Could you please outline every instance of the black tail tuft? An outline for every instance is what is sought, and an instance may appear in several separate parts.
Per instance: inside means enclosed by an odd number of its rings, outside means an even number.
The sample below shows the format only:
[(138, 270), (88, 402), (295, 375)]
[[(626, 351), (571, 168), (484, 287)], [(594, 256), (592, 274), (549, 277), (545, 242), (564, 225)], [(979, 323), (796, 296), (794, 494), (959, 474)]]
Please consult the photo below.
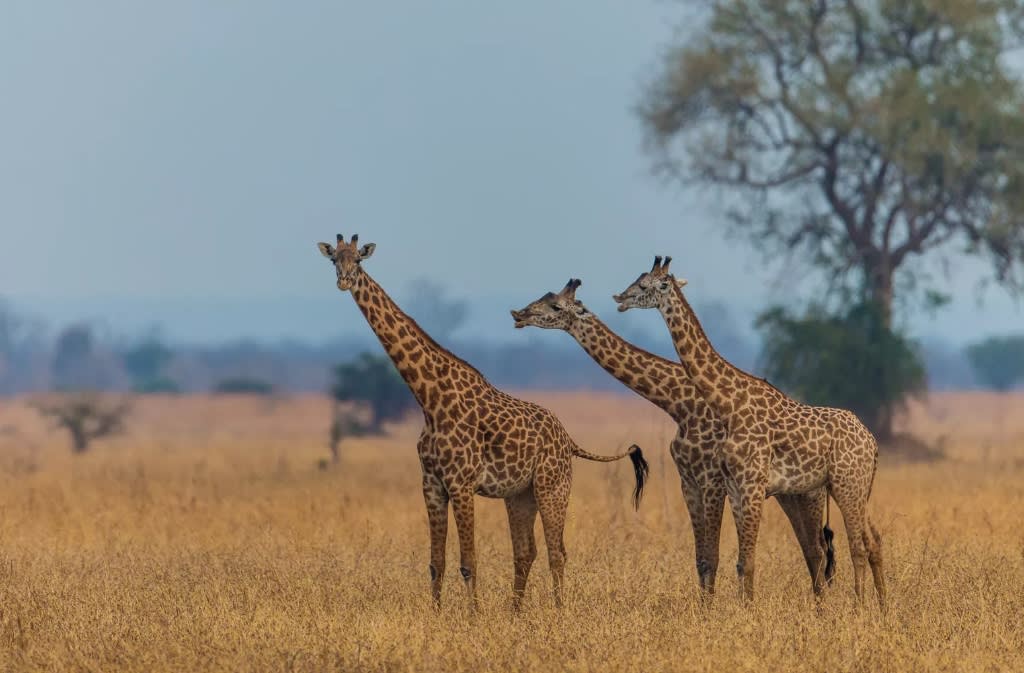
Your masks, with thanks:
[(629, 448), (629, 456), (633, 466), (636, 480), (636, 485), (633, 494), (633, 502), (635, 510), (639, 508), (639, 504), (643, 494), (643, 490), (649, 474), (649, 467), (647, 462), (643, 456), (641, 448), (634, 444)]
[(826, 563), (824, 573), (825, 580), (828, 585), (831, 585), (835, 574), (835, 552), (833, 540), (834, 534), (831, 528), (826, 524), (823, 529), (822, 533), (826, 548)]

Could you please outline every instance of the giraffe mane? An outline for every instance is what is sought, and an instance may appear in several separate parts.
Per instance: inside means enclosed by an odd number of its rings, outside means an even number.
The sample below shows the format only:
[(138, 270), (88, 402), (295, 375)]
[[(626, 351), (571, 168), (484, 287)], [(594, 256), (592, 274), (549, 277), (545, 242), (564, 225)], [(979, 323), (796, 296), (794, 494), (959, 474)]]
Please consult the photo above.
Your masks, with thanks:
[(788, 398), (790, 397), (765, 378), (756, 376), (745, 371), (735, 365), (722, 355), (715, 347), (707, 335), (700, 320), (685, 296), (679, 284), (675, 282), (674, 276), (672, 276), (672, 287), (671, 291), (675, 292), (682, 304), (692, 315), (694, 324), (698, 332), (698, 336), (704, 340), (715, 355), (722, 362), (734, 373), (747, 380), (767, 386), (781, 395)]
[(364, 270), (361, 270), (367, 279), (379, 288), (381, 292), (387, 296), (390, 301), (394, 304), (396, 310), (407, 320), (411, 329), (422, 337), (428, 347), (433, 348), (451, 358), (457, 363), (467, 368), (479, 377), (483, 383), (492, 388), (495, 388), (477, 368), (437, 342), (426, 330), (422, 328), (414, 318), (405, 311), (399, 305), (384, 289), (372, 276)]

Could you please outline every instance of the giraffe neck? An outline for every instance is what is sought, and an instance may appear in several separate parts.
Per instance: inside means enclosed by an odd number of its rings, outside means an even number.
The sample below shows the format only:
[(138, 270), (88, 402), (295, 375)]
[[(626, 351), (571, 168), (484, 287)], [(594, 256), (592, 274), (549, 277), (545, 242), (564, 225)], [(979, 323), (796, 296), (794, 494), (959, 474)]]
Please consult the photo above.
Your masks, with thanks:
[(695, 313), (679, 287), (675, 287), (670, 293), (669, 298), (661, 303), (659, 309), (670, 331), (675, 348), (693, 383), (720, 417), (727, 417), (735, 410), (737, 398), (749, 399), (750, 387), (756, 383), (765, 383), (741, 371), (722, 357), (712, 345)]
[(654, 355), (627, 342), (591, 313), (588, 318), (576, 320), (567, 330), (598, 364), (627, 387), (665, 411), (680, 423), (694, 413), (699, 394), (687, 377), (685, 369), (679, 364)]
[(428, 413), (441, 402), (441, 392), (452, 390), (456, 379), (469, 386), (476, 384), (489, 385), (477, 370), (439, 345), (410, 317), (402, 311), (383, 289), (365, 271), (360, 270), (350, 291), (357, 305), (422, 408)]

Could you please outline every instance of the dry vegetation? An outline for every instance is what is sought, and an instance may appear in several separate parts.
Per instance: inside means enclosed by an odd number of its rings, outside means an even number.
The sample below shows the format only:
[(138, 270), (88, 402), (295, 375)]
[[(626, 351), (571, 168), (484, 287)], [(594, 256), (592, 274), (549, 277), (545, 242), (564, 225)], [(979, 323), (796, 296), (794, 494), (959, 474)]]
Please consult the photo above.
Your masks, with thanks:
[(346, 441), (340, 466), (322, 472), (330, 404), (315, 398), (284, 400), (191, 398), (138, 400), (124, 436), (98, 442), (90, 453), (76, 457), (25, 403), (0, 402), (0, 664), (4, 670), (203, 670), (486, 671), (527, 670), (759, 671), (1022, 670), (1024, 645), (1024, 397), (941, 394), (911, 412), (908, 429), (945, 448), (946, 459), (924, 464), (883, 459), (872, 505), (885, 540), (892, 608), (887, 615), (853, 606), (849, 557), (840, 525), (838, 587), (816, 606), (793, 536), (774, 503), (769, 505), (759, 547), (758, 598), (749, 608), (736, 597), (734, 532), (726, 515), (718, 597), (705, 609), (696, 596), (691, 539), (673, 469), (665, 454), (672, 426), (640, 400), (595, 394), (540, 395), (586, 448), (608, 453), (634, 440), (646, 448), (652, 463), (653, 483), (638, 515), (629, 509), (629, 465), (601, 466), (578, 461), (568, 529), (567, 608), (552, 608), (544, 550), (534, 568), (524, 613), (515, 618), (506, 610), (512, 566), (504, 509), (500, 502), (478, 499), (482, 611), (469, 614), (457, 572), (457, 544), (450, 533), (448, 577), (441, 614), (432, 613), (428, 595), (427, 532), (414, 447), (416, 421), (397, 427), (390, 438)]

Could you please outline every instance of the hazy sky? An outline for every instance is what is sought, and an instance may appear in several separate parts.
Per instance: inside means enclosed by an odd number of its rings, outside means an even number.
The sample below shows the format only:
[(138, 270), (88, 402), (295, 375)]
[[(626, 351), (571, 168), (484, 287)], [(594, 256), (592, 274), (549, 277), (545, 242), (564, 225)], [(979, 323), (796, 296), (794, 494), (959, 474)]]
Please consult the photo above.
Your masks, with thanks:
[[(719, 214), (651, 176), (633, 107), (682, 14), (675, 2), (254, 2), (66, 2), (3, 3), (0, 18), (0, 293), (55, 321), (102, 314), (115, 329), (162, 321), (170, 335), (192, 339), (240, 336), (322, 338), (360, 326), (350, 300), (340, 296), (314, 242), (356, 232), (379, 246), (367, 269), (399, 297), (417, 277), (433, 277), (474, 302), (474, 328), (494, 335), (512, 327), (506, 310), (562, 285), (570, 274), (585, 279), (580, 294), (597, 312), (614, 310), (609, 295), (636, 277), (654, 253), (673, 254), (695, 300), (723, 300), (743, 324), (760, 305), (788, 298), (776, 272), (763, 271), (754, 252), (721, 239)], [(979, 309), (970, 273), (961, 272), (953, 285), (958, 301), (936, 319), (914, 318), (915, 329), (957, 339), (1024, 326), (1024, 311), (1000, 292), (989, 292)]]

